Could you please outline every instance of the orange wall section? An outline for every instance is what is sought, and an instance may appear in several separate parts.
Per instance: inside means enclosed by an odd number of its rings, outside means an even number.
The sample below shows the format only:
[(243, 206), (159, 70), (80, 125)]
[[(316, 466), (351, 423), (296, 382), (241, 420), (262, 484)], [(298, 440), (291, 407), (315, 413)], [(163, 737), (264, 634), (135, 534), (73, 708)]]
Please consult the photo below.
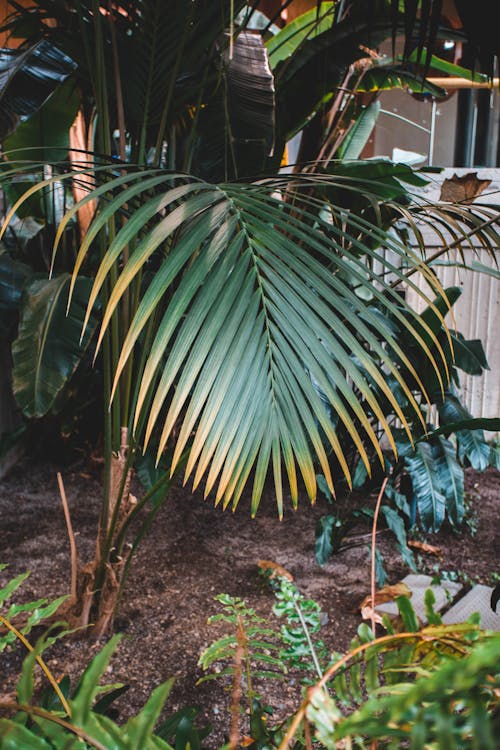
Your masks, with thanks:
[[(0, 0), (0, 26), (3, 26), (8, 16), (12, 13), (14, 9), (7, 0)], [(0, 47), (14, 47), (19, 46), (20, 40), (7, 39), (7, 34), (0, 34)], [(27, 6), (31, 5), (31, 0), (17, 0), (18, 3), (23, 6)]]

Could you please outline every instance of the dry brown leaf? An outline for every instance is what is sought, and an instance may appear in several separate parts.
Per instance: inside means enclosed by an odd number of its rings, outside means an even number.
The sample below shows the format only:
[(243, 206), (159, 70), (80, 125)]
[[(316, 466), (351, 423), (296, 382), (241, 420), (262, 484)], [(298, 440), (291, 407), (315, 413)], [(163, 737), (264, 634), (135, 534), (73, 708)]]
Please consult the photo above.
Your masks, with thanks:
[(392, 601), (401, 596), (411, 597), (412, 593), (408, 586), (402, 582), (392, 585), (388, 585), (375, 592), (375, 602), (373, 606), (371, 595), (367, 595), (361, 603), (360, 608), (362, 619), (368, 620), (373, 618), (377, 623), (382, 624), (382, 618), (374, 609), (377, 605)]
[(452, 178), (443, 180), (441, 189), (440, 200), (456, 203), (469, 204), (485, 190), (490, 184), (492, 180), (482, 180), (478, 179), (477, 172), (472, 172), (459, 177), (456, 173)]
[(287, 569), (280, 565), (272, 561), (268, 560), (259, 560), (258, 563), (259, 568), (264, 571), (270, 571), (270, 578), (281, 577), (288, 579), (286, 580), (292, 581), (294, 580), (293, 576)]
[(241, 747), (248, 747), (254, 744), (255, 740), (251, 737), (245, 735), (241, 738), (240, 743), (239, 743)]
[(410, 540), (407, 545), (412, 548), (416, 549), (426, 554), (434, 555), (438, 557), (442, 557), (442, 552), (440, 548), (423, 542)]
[(363, 620), (372, 620), (378, 624), (383, 624), (383, 619), (381, 615), (377, 612), (372, 609), (371, 606), (365, 606), (360, 608), (361, 616)]

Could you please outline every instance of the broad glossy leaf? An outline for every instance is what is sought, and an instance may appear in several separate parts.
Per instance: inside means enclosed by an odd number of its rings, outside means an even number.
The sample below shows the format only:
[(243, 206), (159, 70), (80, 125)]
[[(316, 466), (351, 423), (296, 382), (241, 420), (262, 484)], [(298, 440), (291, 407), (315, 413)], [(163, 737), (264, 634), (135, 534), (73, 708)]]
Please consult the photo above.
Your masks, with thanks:
[(306, 39), (312, 39), (332, 27), (335, 15), (335, 2), (322, 2), (319, 7), (306, 11), (289, 23), (266, 43), (269, 54), (270, 65), (273, 69), (282, 61), (294, 55)]
[[(472, 467), (478, 471), (482, 471), (488, 467), (490, 458), (490, 448), (485, 439), (483, 429), (457, 429), (456, 434), (458, 446), (458, 453), (459, 457), (462, 462), (467, 459)], [(472, 419), (471, 415), (455, 396), (447, 395), (446, 399), (438, 406), (441, 426), (445, 426), (451, 423), (463, 420)], [(492, 423), (489, 422), (485, 423), (496, 429), (496, 420)]]
[(489, 462), (491, 466), (500, 471), (500, 447), (498, 444), (490, 445), (490, 457)]
[(473, 418), (469, 416), (468, 418), (459, 419), (458, 421), (446, 423), (436, 430), (432, 430), (424, 436), (424, 439), (435, 437), (439, 435), (448, 435), (455, 432), (468, 430), (472, 431), (483, 430), (494, 432), (500, 431), (500, 418)]
[(405, 465), (411, 478), (414, 494), (423, 528), (427, 530), (437, 531), (443, 521), (446, 513), (452, 526), (459, 527), (463, 518), (464, 508), (464, 471), (457, 458), (457, 448), (453, 443), (440, 435), (429, 441), (420, 441), (413, 453), (405, 456)]
[(38, 110), (56, 89), (74, 70), (76, 66), (72, 60), (49, 42), (44, 40), (26, 50), (16, 49), (0, 49), (0, 110), (2, 114), (0, 120), (0, 137), (2, 141), (22, 122), (26, 120)]
[(358, 159), (361, 153), (369, 139), (375, 125), (377, 121), (381, 106), (379, 101), (376, 101), (363, 108), (357, 117), (355, 123), (349, 131), (338, 151), (338, 158), (347, 160), (352, 159)]
[(399, 549), (404, 562), (413, 570), (415, 570), (415, 561), (411, 549), (408, 547), (405, 524), (403, 517), (397, 510), (386, 505), (382, 505), (381, 509), (387, 524), (388, 528), (392, 531), (396, 538)]
[(414, 452), (410, 455), (405, 456), (405, 466), (411, 479), (414, 496), (422, 526), (427, 530), (437, 532), (444, 521), (446, 510), (446, 497), (444, 493), (443, 478), (439, 474), (439, 469), (433, 447), (429, 442), (419, 442), (416, 447)]
[(457, 453), (456, 446), (451, 442), (442, 436), (438, 438), (438, 444), (441, 449), (438, 453), (436, 449), (436, 459), (437, 469), (442, 480), (443, 488), (446, 499), (446, 507), (447, 515), (452, 525), (456, 528), (460, 527), (463, 519), (464, 511), (464, 472), (462, 467), (457, 459)]
[(461, 430), (456, 433), (458, 445), (458, 452), (460, 459), (464, 462), (466, 458), (472, 467), (477, 471), (483, 471), (490, 465), (490, 448), (488, 444), (485, 440), (484, 434), (482, 430)]
[(31, 274), (31, 270), (28, 266), (15, 260), (6, 253), (0, 253), (0, 336), (3, 338), (10, 334), (13, 335), (14, 323), (16, 322), (19, 311), (23, 288), (28, 278)]
[(70, 80), (60, 86), (42, 107), (25, 122), (21, 123), (14, 132), (3, 143), (3, 150), (9, 158), (29, 159), (34, 161), (55, 162), (66, 159), (69, 147), (69, 130), (75, 118), (80, 105), (80, 96), (74, 82)]
[(35, 279), (26, 288), (17, 338), (13, 344), (13, 389), (18, 405), (27, 417), (39, 417), (49, 412), (58, 396), (76, 369), (90, 341), (96, 325), (96, 315), (92, 314), (81, 345), (79, 340), (92, 281), (81, 276), (76, 280), (74, 296), (67, 316), (66, 311), (71, 278), (68, 274), (51, 279)]
[(473, 340), (466, 340), (463, 335), (458, 332), (450, 332), (453, 344), (453, 349), (455, 365), (463, 371), (472, 375), (481, 375), (483, 371), (489, 367), (481, 340), (477, 339)]
[(315, 538), (315, 554), (316, 560), (321, 567), (329, 560), (333, 552), (332, 537), (333, 528), (336, 522), (336, 519), (334, 515), (329, 515), (321, 517), (316, 525)]
[(371, 92), (387, 90), (392, 90), (396, 88), (409, 89), (412, 93), (427, 94), (438, 99), (445, 97), (448, 93), (445, 89), (432, 83), (421, 76), (411, 72), (402, 67), (381, 65), (380, 66), (369, 69), (364, 76), (358, 88), (359, 91), (367, 92)]
[(267, 51), (260, 36), (243, 29), (233, 41), (231, 53), (227, 49), (220, 64), (219, 74), (221, 78), (216, 94), (210, 98), (200, 113), (197, 143), (191, 167), (193, 172), (208, 180), (216, 182), (236, 177), (240, 179), (262, 173), (267, 158), (273, 150), (275, 130), (275, 109), (274, 80), (269, 64)]
[(388, 200), (409, 199), (409, 186), (422, 187), (429, 182), (423, 175), (413, 170), (410, 166), (399, 163), (394, 163), (386, 159), (370, 159), (368, 160), (340, 161), (333, 161), (328, 168), (328, 173), (335, 177), (338, 184), (337, 188), (339, 195), (343, 192), (348, 207), (351, 208), (354, 200), (364, 199), (366, 205), (369, 199), (375, 196), (378, 199)]
[[(488, 80), (488, 76), (456, 64), (432, 54), (429, 63), (429, 67), (436, 69), (449, 75), (481, 83), (486, 83)], [(408, 62), (417, 62), (417, 50), (408, 57)], [(424, 47), (423, 53), (427, 53), (427, 51)]]
[(277, 121), (278, 131), (285, 141), (300, 130), (311, 117), (343, 81), (351, 64), (370, 55), (366, 50), (366, 40), (370, 38), (370, 47), (376, 47), (390, 35), (392, 25), (389, 7), (379, 4), (376, 13), (372, 7), (370, 15), (361, 5), (352, 4), (350, 17), (334, 24), (313, 38), (306, 39), (291, 58), (282, 60), (275, 66), (277, 105)]

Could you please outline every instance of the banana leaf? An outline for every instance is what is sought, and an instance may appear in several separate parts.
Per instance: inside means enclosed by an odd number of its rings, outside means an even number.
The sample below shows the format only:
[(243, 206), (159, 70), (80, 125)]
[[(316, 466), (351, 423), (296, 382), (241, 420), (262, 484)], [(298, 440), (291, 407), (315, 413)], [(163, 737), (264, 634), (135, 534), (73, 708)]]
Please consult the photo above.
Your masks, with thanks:
[(445, 492), (447, 483), (449, 479), (447, 467), (443, 464), (440, 446), (426, 442), (419, 442), (412, 453), (404, 457), (405, 467), (411, 479), (413, 494), (413, 507), (417, 511), (422, 525), (425, 530), (437, 532), (445, 519), (447, 500)]
[(399, 66), (383, 65), (369, 69), (365, 74), (357, 90), (361, 92), (375, 92), (387, 90), (391, 90), (397, 88), (409, 90), (413, 93), (423, 94), (427, 94), (437, 99), (443, 98), (447, 96), (447, 90), (434, 84), (427, 80), (422, 76), (417, 75)]
[(312, 39), (331, 28), (335, 15), (335, 2), (322, 2), (319, 8), (315, 8), (307, 11), (289, 23), (266, 43), (271, 67), (274, 71), (278, 64), (294, 55), (303, 43), (308, 39)]
[(362, 109), (353, 126), (342, 143), (338, 151), (338, 158), (342, 160), (358, 159), (370, 136), (377, 121), (381, 106), (379, 101), (375, 101)]
[(274, 142), (274, 80), (269, 65), (267, 52), (260, 36), (243, 30), (234, 40), (231, 58), (228, 51), (224, 54), (220, 73), (221, 79), (218, 95), (211, 99), (200, 115), (199, 137), (192, 166), (194, 171), (205, 179), (220, 181), (235, 176), (241, 178), (252, 176), (262, 171), (267, 157), (272, 153)]
[(28, 278), (32, 273), (28, 266), (15, 260), (6, 253), (0, 254), (0, 335), (3, 339), (11, 333), (19, 310), (23, 288)]
[(481, 375), (484, 370), (490, 369), (488, 363), (481, 340), (477, 339), (473, 340), (466, 340), (464, 336), (458, 332), (451, 331), (450, 334), (452, 340), (455, 365), (464, 372), (471, 375)]
[[(67, 158), (69, 146), (69, 130), (75, 118), (80, 105), (80, 97), (73, 81), (68, 79), (50, 97), (27, 121), (21, 123), (17, 128), (3, 143), (3, 150), (9, 159), (17, 158), (49, 163), (63, 160)], [(30, 149), (17, 154), (9, 153), (20, 149)]]
[(10, 49), (0, 49), (0, 140), (4, 140), (6, 136), (13, 132), (19, 124), (32, 116), (75, 69), (75, 63), (66, 55), (47, 41), (43, 40), (28, 50)]
[(18, 335), (12, 346), (13, 362), (13, 390), (17, 402), (25, 417), (39, 417), (48, 413), (54, 405), (57, 397), (76, 370), (90, 341), (97, 322), (95, 311), (91, 316), (80, 346), (79, 341), (87, 303), (92, 283), (90, 279), (79, 277), (76, 281), (74, 295), (67, 315), (66, 310), (71, 277), (65, 274), (49, 280), (37, 278), (32, 281), (25, 290)]
[[(483, 471), (489, 466), (490, 460), (490, 447), (486, 441), (483, 429), (458, 429), (456, 433), (458, 448), (458, 454), (461, 461), (467, 460), (474, 469), (478, 471)], [(468, 411), (459, 401), (457, 397), (447, 393), (446, 398), (438, 406), (441, 426), (445, 426), (461, 420), (472, 419), (472, 415)], [(485, 424), (496, 429), (498, 428), (498, 420), (488, 421)]]

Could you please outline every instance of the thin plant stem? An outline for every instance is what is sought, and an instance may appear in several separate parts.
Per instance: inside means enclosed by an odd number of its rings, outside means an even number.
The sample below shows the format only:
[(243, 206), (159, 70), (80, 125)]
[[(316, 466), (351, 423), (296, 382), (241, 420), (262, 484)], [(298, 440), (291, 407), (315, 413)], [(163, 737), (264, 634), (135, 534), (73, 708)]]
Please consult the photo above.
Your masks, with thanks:
[[(54, 676), (40, 655), (35, 654), (35, 658), (37, 662), (46, 676), (59, 699), (67, 715), (71, 718), (71, 709), (62, 692)], [(0, 622), (17, 637), (30, 653), (34, 653), (34, 648), (27, 639), (16, 627), (0, 614)]]
[(116, 103), (119, 134), (119, 156), (122, 162), (126, 162), (126, 130), (122, 87), (115, 27), (112, 16), (110, 13), (108, 17), (109, 23), (111, 40), (113, 55), (113, 62), (115, 82)]
[(21, 711), (30, 715), (36, 716), (52, 722), (69, 730), (79, 738), (98, 750), (107, 750), (109, 749), (82, 729), (54, 714), (53, 712), (47, 711), (38, 707), (16, 702), (0, 701), (0, 710), (6, 710)]
[(306, 750), (313, 750), (313, 748), (310, 727), (309, 723), (306, 718), (305, 720), (304, 718), (304, 737), (306, 748)]
[(323, 677), (323, 673), (311, 638), (307, 624), (304, 618), (300, 607), (294, 599), (293, 603), (301, 624), (303, 630), (306, 637), (311, 654), (312, 660), (319, 678), (321, 679)]
[(70, 513), (63, 481), (61, 473), (57, 471), (57, 477), (60, 495), (64, 513), (70, 545), (71, 557), (71, 599), (74, 603), (77, 599), (77, 583), (78, 561), (78, 555), (75, 538), (72, 526)]
[(371, 539), (371, 624), (373, 636), (375, 636), (376, 627), (375, 606), (376, 580), (375, 570), (376, 556), (376, 541), (377, 525), (379, 513), (386, 486), (388, 481), (388, 477), (385, 477), (378, 496), (373, 519)]
[(173, 482), (177, 477), (179, 472), (183, 469), (187, 461), (188, 455), (188, 451), (186, 451), (181, 458), (172, 477), (170, 477), (166, 474), (151, 487), (143, 498), (134, 506), (124, 522), (116, 539), (116, 548), (120, 555), (124, 544), (127, 532), (130, 526), (147, 503), (161, 488), (165, 483), (166, 489), (164, 497), (152, 508), (136, 534), (134, 541), (126, 559), (120, 582), (117, 603), (120, 601), (125, 583), (133, 557), (138, 547), (149, 530), (154, 520), (168, 498), (168, 492)]
[[(242, 673), (243, 659), (246, 658), (246, 647), (245, 649), (246, 639), (244, 629), (240, 617), (238, 617), (237, 640), (234, 656), (233, 688), (232, 692), (231, 709), (231, 726), (229, 742), (228, 746), (229, 750), (234, 750), (238, 747), (240, 738), (239, 723), (239, 718), (242, 690)], [(251, 703), (251, 694), (249, 691), (249, 700)], [(248, 671), (248, 662), (247, 664), (247, 673)]]
[(252, 682), (252, 677), (250, 657), (248, 646), (248, 641), (241, 618), (238, 616), (239, 624), (239, 631), (241, 635), (243, 647), (244, 649), (245, 665), (249, 711), (250, 716), (252, 717), (254, 713), (254, 694)]

